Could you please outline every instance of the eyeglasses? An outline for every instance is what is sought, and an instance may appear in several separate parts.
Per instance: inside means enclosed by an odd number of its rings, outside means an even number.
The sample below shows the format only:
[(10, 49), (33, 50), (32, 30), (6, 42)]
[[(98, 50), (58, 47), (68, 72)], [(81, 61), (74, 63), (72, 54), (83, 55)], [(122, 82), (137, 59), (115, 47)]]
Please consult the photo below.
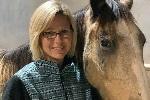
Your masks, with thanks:
[(70, 38), (72, 34), (73, 31), (70, 29), (63, 29), (59, 32), (50, 31), (48, 32), (43, 32), (43, 34), (42, 35), (48, 39), (52, 39), (56, 38), (57, 34), (58, 35), (63, 38)]

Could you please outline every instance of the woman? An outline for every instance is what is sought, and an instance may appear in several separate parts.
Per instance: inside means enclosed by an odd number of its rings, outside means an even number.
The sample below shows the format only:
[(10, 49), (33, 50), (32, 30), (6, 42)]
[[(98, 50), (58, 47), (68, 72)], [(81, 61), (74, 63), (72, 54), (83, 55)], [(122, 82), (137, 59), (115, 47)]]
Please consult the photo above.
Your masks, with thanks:
[(43, 4), (39, 7), (37, 9), (34, 13), (31, 19), (29, 30), (30, 45), (30, 49), (32, 53), (33, 62), (25, 66), (14, 75), (8, 82), (5, 88), (3, 95), (3, 100), (33, 100), (31, 99), (40, 100), (90, 100), (91, 98), (90, 91), (90, 87), (83, 74), (82, 69), (78, 67), (75, 61), (74, 55), (77, 35), (73, 19), (70, 12), (68, 8), (58, 0), (50, 0)]

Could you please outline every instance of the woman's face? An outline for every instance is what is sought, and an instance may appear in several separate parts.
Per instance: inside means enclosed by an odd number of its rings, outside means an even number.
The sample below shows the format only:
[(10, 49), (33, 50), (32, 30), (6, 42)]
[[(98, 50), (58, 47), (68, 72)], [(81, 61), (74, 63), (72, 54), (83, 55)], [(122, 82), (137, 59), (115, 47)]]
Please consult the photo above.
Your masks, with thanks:
[(41, 38), (41, 46), (43, 50), (45, 59), (49, 59), (53, 61), (58, 63), (62, 63), (64, 59), (65, 56), (71, 48), (72, 42), (72, 34), (73, 34), (70, 25), (71, 27), (70, 22), (66, 16), (62, 15), (56, 15), (53, 20), (49, 25), (47, 30), (46, 31), (42, 33)]

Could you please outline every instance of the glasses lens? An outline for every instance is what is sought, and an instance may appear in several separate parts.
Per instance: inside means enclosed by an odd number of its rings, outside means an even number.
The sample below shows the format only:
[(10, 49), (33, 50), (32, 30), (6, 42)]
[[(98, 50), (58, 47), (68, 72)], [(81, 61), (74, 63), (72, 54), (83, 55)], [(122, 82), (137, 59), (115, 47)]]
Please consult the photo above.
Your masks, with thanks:
[(61, 35), (64, 37), (70, 37), (72, 32), (71, 31), (70, 29), (65, 29), (61, 31), (60, 34)]

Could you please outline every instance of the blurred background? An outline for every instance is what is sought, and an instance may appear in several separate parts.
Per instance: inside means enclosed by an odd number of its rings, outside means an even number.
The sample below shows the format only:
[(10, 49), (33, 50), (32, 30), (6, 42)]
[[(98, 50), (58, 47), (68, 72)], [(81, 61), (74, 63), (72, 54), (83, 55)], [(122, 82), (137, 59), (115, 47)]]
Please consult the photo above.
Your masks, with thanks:
[[(28, 24), (31, 16), (33, 12), (39, 5), (48, 0), (0, 0), (0, 49), (11, 49), (16, 47), (28, 41)], [(145, 35), (147, 40), (147, 41), (144, 48), (144, 60), (145, 64), (150, 64), (150, 18), (150, 0), (134, 0), (133, 7), (131, 10), (136, 20), (138, 25)], [(88, 4), (88, 0), (61, 0), (63, 1), (67, 4), (68, 4), (72, 12), (72, 13), (77, 10), (84, 7), (84, 6)]]

